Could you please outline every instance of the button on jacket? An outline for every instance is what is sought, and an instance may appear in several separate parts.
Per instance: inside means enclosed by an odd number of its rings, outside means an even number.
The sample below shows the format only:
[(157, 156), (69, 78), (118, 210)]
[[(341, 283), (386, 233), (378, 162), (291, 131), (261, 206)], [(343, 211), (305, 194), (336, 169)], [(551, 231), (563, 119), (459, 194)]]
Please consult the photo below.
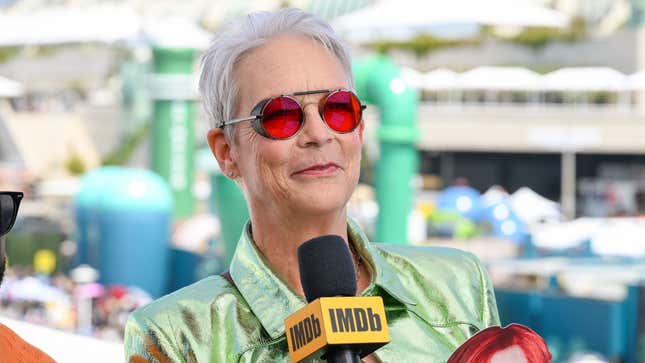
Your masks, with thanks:
[[(127, 323), (125, 337), (126, 362), (134, 363), (145, 362), (280, 362), (289, 360), (284, 324), (285, 318), (306, 305), (306, 301), (276, 276), (254, 244), (248, 223), (238, 243), (230, 268), (233, 286), (220, 276), (209, 277), (161, 298), (133, 312)], [(360, 294), (366, 296), (381, 296), (384, 302), (391, 342), (376, 351), (376, 355), (382, 362), (445, 362), (454, 350), (476, 332), (486, 327), (499, 324), (499, 320), (492, 285), (486, 272), (477, 258), (466, 252), (448, 248), (370, 243), (358, 225), (353, 220), (348, 220), (348, 237), (371, 273), (371, 284)]]

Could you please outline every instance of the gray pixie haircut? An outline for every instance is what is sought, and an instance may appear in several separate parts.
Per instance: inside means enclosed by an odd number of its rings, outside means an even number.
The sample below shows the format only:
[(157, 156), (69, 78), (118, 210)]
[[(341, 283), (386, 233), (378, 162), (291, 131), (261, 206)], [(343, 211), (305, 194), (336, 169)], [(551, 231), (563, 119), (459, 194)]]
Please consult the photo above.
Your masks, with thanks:
[[(336, 56), (345, 70), (350, 89), (354, 90), (354, 82), (348, 48), (340, 39), (329, 24), (317, 17), (299, 9), (287, 8), (271, 12), (254, 12), (243, 18), (228, 24), (217, 31), (208, 49), (202, 58), (199, 85), (204, 110), (212, 127), (218, 127), (225, 121), (233, 118), (236, 105), (239, 87), (235, 78), (235, 67), (239, 60), (249, 51), (266, 43), (273, 37), (285, 34), (301, 35), (308, 36), (317, 41)], [(225, 134), (231, 141), (233, 138), (233, 127), (225, 127)]]

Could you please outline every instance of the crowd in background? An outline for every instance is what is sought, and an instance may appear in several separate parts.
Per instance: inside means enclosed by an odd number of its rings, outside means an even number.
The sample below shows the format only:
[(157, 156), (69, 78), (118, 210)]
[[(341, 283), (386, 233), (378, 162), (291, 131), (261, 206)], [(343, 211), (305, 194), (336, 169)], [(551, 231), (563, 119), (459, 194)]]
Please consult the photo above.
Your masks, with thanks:
[[(0, 290), (0, 315), (66, 331), (79, 333), (103, 339), (117, 341), (122, 340), (125, 324), (129, 313), (135, 309), (151, 301), (150, 296), (140, 289), (118, 285), (112, 286), (103, 286), (97, 283), (79, 284), (73, 281), (70, 277), (60, 274), (49, 276), (36, 274), (32, 271), (21, 267), (9, 268)], [(90, 310), (82, 310), (81, 305), (91, 306)], [(84, 319), (91, 324), (83, 324), (83, 314), (88, 314)]]

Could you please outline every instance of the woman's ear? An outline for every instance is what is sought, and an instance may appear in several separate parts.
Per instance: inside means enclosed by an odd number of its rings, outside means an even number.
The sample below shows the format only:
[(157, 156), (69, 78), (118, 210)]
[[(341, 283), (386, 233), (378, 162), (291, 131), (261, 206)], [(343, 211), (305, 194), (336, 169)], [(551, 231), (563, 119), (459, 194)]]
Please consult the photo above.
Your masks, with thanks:
[(231, 146), (230, 142), (225, 135), (222, 128), (211, 128), (207, 135), (207, 140), (210, 148), (220, 167), (223, 174), (233, 179), (239, 175), (237, 165), (235, 161), (232, 157)]

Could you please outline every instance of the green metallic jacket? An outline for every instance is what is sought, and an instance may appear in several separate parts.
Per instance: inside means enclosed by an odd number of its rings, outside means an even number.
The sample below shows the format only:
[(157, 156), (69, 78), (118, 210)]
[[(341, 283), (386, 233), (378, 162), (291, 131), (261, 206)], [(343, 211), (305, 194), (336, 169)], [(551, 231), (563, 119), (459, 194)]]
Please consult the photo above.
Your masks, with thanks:
[[(230, 275), (235, 283), (235, 287), (219, 276), (209, 277), (161, 298), (137, 310), (130, 315), (125, 332), (125, 350), (126, 362), (278, 362), (289, 361), (284, 323), (286, 317), (303, 307), (307, 303), (275, 275), (253, 242), (247, 225), (239, 241), (230, 268)], [(457, 347), (476, 332), (491, 325), (500, 325), (492, 285), (486, 272), (475, 256), (458, 250), (446, 248), (370, 243), (357, 224), (349, 219), (348, 224), (349, 239), (371, 272), (371, 283), (360, 295), (367, 296), (379, 295), (383, 298), (392, 342), (376, 351), (377, 357), (384, 362), (445, 362)]]

